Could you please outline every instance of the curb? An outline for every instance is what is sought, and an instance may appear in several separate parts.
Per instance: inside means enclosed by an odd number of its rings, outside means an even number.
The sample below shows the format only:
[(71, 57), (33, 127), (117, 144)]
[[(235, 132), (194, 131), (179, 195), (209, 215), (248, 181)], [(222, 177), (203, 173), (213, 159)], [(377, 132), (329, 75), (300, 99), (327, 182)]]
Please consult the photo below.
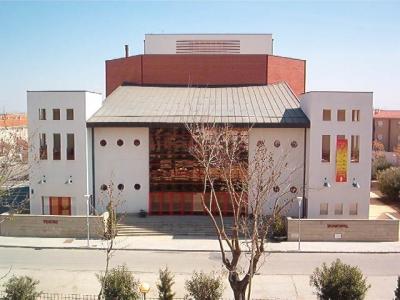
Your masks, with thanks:
[[(333, 251), (317, 251), (305, 250), (301, 251), (293, 250), (271, 250), (264, 253), (275, 253), (298, 254), (308, 254), (312, 253), (331, 254), (337, 253), (338, 254), (400, 254), (400, 250), (398, 251)], [(114, 248), (114, 250), (119, 251), (125, 251), (148, 252), (180, 252), (203, 253), (219, 253), (221, 250), (209, 249), (174, 249), (142, 248)], [(102, 251), (106, 248), (100, 248), (92, 247), (88, 248), (85, 246), (80, 247), (76, 246), (63, 247), (55, 246), (54, 247), (46, 246), (36, 247), (38, 246), (14, 245), (0, 245), (0, 248), (18, 248), (23, 249), (46, 250), (95, 250)]]

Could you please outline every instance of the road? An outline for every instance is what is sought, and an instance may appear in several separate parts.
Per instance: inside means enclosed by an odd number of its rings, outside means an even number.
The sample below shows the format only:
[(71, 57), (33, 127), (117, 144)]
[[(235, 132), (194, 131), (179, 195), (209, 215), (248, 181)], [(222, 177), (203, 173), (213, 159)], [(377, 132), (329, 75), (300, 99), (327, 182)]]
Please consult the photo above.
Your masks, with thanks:
[[(325, 262), (330, 262), (337, 258), (352, 265), (358, 265), (367, 277), (369, 282), (372, 286), (368, 293), (367, 299), (392, 299), (397, 277), (400, 272), (400, 254), (331, 254), (309, 253), (275, 253), (268, 256), (255, 278), (254, 283), (254, 297), (274, 297), (280, 299), (316, 299), (312, 289), (309, 285), (309, 276), (315, 268)], [(0, 248), (0, 274), (4, 274), (12, 267), (11, 273), (31, 275), (40, 281), (40, 288), (45, 292), (95, 294), (98, 290), (98, 284), (95, 274), (101, 271), (105, 262), (105, 255), (103, 251), (95, 250), (41, 250), (17, 248)], [(156, 296), (156, 284), (158, 269), (163, 266), (168, 265), (175, 275), (177, 296), (183, 296), (184, 290), (184, 281), (189, 277), (193, 270), (216, 271), (221, 270), (219, 253), (163, 252), (133, 251), (117, 251), (114, 255), (111, 262), (113, 266), (125, 263), (138, 279), (151, 283), (152, 288), (150, 296)], [(225, 291), (226, 297), (232, 297), (228, 285)]]

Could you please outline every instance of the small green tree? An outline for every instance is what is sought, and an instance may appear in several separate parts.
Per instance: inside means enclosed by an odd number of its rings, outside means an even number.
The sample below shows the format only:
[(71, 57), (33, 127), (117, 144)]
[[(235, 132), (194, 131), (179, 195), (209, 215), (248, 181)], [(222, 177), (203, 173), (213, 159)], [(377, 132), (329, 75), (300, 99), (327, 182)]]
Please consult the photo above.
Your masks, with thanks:
[(17, 276), (13, 275), (3, 286), (5, 291), (5, 297), (2, 299), (11, 300), (34, 300), (41, 295), (41, 292), (37, 291), (37, 286), (39, 283), (39, 281), (35, 280), (30, 277), (26, 276)]
[(366, 282), (366, 278), (364, 278), (362, 273), (359, 268), (342, 263), (338, 258), (328, 267), (324, 262), (320, 269), (317, 267), (310, 278), (310, 285), (316, 288), (319, 299), (324, 300), (360, 300), (364, 299), (367, 291), (371, 287)]
[(106, 275), (101, 274), (97, 276), (101, 284), (104, 284), (102, 295), (105, 300), (112, 300), (116, 299), (121, 300), (136, 300), (140, 299), (139, 286), (139, 281), (134, 278), (134, 277), (125, 265), (121, 265), (108, 271)]
[(390, 168), (385, 170), (378, 173), (378, 181), (379, 189), (383, 194), (392, 199), (397, 199), (399, 198), (400, 186), (400, 167), (392, 167)]
[(203, 272), (196, 272), (195, 270), (190, 280), (185, 281), (185, 287), (188, 293), (185, 297), (185, 299), (190, 300), (216, 300), (221, 299), (223, 294), (224, 288), (221, 277), (213, 273), (207, 274)]
[(385, 157), (386, 156), (377, 156), (372, 162), (371, 171), (371, 175), (372, 179), (377, 179), (379, 173), (391, 167), (392, 165), (390, 162), (389, 163)]
[(398, 276), (397, 281), (397, 287), (395, 291), (394, 292), (395, 296), (394, 300), (400, 300), (400, 276)]
[(159, 272), (159, 282), (157, 285), (159, 296), (159, 300), (171, 300), (173, 299), (175, 295), (176, 294), (172, 292), (172, 287), (174, 284), (174, 277), (169, 270), (167, 266), (165, 269), (160, 269)]

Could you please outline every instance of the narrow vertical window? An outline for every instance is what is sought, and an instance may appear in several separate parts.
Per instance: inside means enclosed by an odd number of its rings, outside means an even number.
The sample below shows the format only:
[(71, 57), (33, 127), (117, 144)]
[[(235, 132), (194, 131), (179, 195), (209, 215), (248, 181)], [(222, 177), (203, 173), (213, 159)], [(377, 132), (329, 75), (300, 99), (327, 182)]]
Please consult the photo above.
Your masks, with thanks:
[(342, 109), (338, 110), (337, 111), (337, 121), (345, 121), (346, 119), (346, 111)]
[(46, 120), (46, 109), (42, 108), (40, 108), (39, 111), (39, 120)]
[(74, 120), (74, 110), (72, 109), (67, 109), (66, 112), (66, 119), (69, 120)]
[(53, 109), (53, 120), (60, 120), (60, 109)]
[(54, 134), (53, 135), (53, 160), (60, 160), (61, 158), (61, 135), (57, 133), (56, 133)]
[(40, 145), (39, 150), (40, 151), (39, 155), (41, 160), (46, 160), (47, 158), (47, 146), (46, 135), (45, 133), (41, 133), (39, 136), (40, 142), (39, 140)]
[(351, 138), (351, 162), (359, 162), (359, 158), (360, 140), (360, 136), (358, 135), (352, 135)]
[(358, 204), (356, 203), (351, 203), (349, 209), (349, 214), (354, 216), (355, 215), (359, 214), (358, 213)]
[(341, 203), (336, 203), (335, 206), (335, 215), (343, 215), (343, 204)]
[(352, 121), (355, 122), (359, 122), (360, 120), (360, 110), (352, 110)]
[(331, 110), (327, 109), (323, 109), (323, 121), (331, 121)]
[(328, 203), (321, 203), (320, 206), (320, 215), (328, 215)]
[(75, 151), (74, 134), (67, 134), (67, 160), (75, 160)]
[(323, 135), (322, 138), (322, 152), (321, 161), (324, 162), (330, 162), (330, 136), (328, 135)]

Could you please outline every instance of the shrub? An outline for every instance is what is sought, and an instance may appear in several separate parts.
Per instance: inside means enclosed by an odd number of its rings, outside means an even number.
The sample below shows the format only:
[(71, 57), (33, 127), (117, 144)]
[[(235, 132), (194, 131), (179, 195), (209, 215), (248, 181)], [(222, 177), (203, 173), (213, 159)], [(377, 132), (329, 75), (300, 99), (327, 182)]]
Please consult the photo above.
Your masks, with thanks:
[(400, 168), (398, 167), (392, 167), (390, 168), (385, 170), (378, 173), (378, 183), (379, 189), (382, 193), (390, 198), (395, 199), (399, 198), (400, 186)]
[(39, 283), (39, 281), (35, 280), (30, 277), (26, 276), (13, 276), (3, 285), (4, 289), (5, 295), (4, 299), (11, 300), (34, 300), (41, 295), (41, 292), (37, 291), (37, 286)]
[(278, 237), (283, 237), (287, 235), (286, 232), (285, 222), (283, 217), (281, 216), (277, 216), (274, 218), (274, 222), (272, 224), (272, 230), (273, 236)]
[(185, 299), (190, 300), (214, 300), (221, 299), (224, 289), (221, 277), (213, 273), (208, 274), (201, 272), (194, 272), (190, 280), (185, 281), (185, 287), (188, 293), (185, 297)]
[(159, 272), (159, 282), (157, 285), (158, 290), (159, 294), (159, 300), (172, 300), (175, 295), (176, 294), (172, 292), (172, 287), (174, 284), (174, 277), (171, 273), (167, 267), (164, 269), (160, 269)]
[(394, 292), (395, 296), (394, 300), (400, 300), (400, 276), (398, 276), (397, 281), (397, 287), (395, 291)]
[(371, 286), (366, 284), (366, 280), (359, 268), (342, 263), (338, 258), (328, 267), (324, 262), (321, 268), (316, 268), (313, 274), (310, 278), (310, 284), (316, 288), (318, 297), (323, 300), (335, 299), (348, 300), (359, 300), (364, 299), (367, 291)]
[(371, 178), (373, 179), (377, 179), (379, 172), (383, 171), (391, 167), (393, 165), (389, 162), (388, 162), (384, 156), (379, 156), (372, 161), (371, 172)]
[(103, 293), (104, 299), (108, 300), (112, 300), (116, 299), (121, 300), (135, 300), (140, 299), (139, 288), (139, 283), (130, 272), (125, 265), (123, 265), (112, 269), (105, 275), (99, 275), (98, 278), (101, 284), (104, 284)]

